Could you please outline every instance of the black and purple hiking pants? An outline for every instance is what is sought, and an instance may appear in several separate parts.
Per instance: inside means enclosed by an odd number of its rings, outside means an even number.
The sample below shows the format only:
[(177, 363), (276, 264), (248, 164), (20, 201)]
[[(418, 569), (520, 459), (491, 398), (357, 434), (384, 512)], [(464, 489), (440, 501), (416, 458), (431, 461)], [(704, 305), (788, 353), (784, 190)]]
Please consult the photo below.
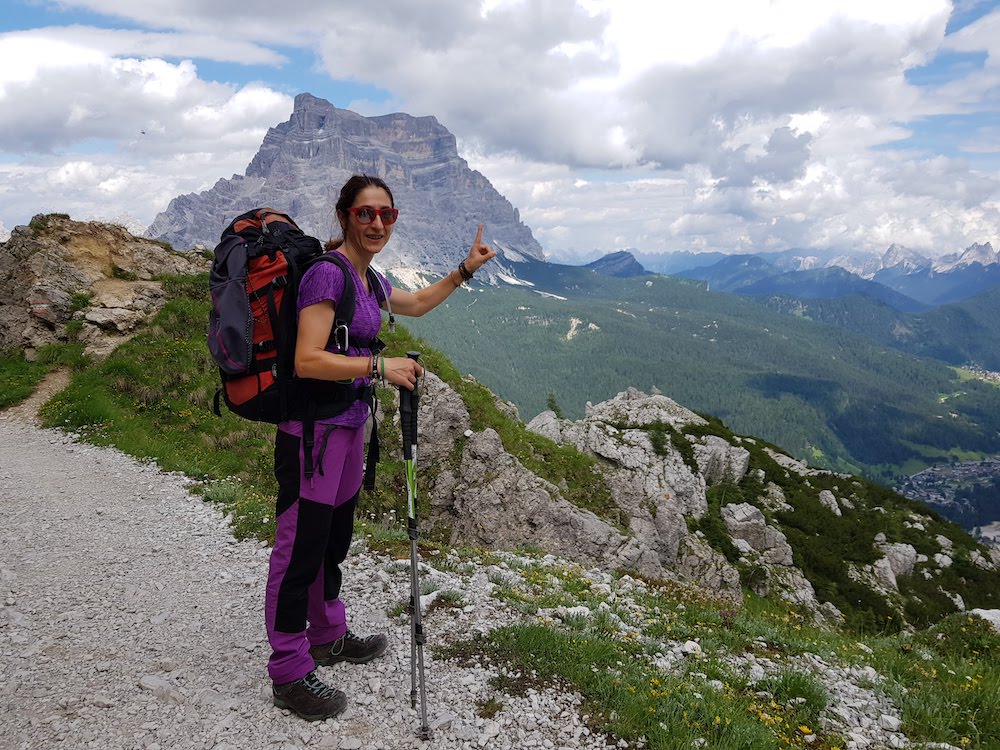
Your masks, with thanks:
[(302, 678), (316, 667), (308, 649), (312, 645), (325, 644), (340, 638), (347, 631), (346, 610), (339, 596), (342, 579), (340, 566), (346, 558), (353, 534), (353, 519), (363, 476), (364, 428), (337, 427), (317, 422), (314, 461), (315, 470), (311, 479), (303, 476), (301, 423), (282, 423), (275, 440), (275, 473), (279, 486), (276, 514), (277, 527), (275, 543), (271, 553), (265, 600), (265, 623), (272, 652), (268, 665), (269, 676), (275, 684), (282, 684)]

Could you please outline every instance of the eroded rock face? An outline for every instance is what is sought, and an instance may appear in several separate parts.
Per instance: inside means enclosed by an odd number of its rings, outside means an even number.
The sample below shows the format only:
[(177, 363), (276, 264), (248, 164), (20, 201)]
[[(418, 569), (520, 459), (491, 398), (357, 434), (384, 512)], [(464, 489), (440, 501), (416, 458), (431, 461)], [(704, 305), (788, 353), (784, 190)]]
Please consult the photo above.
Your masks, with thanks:
[[(570, 444), (602, 461), (605, 481), (617, 505), (626, 515), (628, 528), (643, 567), (635, 569), (644, 574), (693, 580), (712, 589), (738, 587), (738, 572), (720, 555), (688, 533), (687, 518), (698, 518), (707, 511), (706, 478), (700, 473), (699, 465), (689, 466), (681, 453), (670, 445), (654, 446), (649, 431), (640, 428), (661, 424), (680, 429), (687, 425), (705, 423), (702, 418), (661, 394), (645, 394), (635, 389), (628, 389), (614, 398), (596, 405), (588, 404), (585, 419), (575, 422), (559, 419), (551, 412), (544, 412), (530, 422), (528, 428), (559, 443)], [(695, 443), (694, 449), (702, 448), (706, 462), (740, 477), (747, 471), (738, 447), (734, 452), (708, 441)]]
[(432, 495), (431, 525), (450, 527), (453, 542), (488, 547), (513, 548), (535, 546), (576, 561), (595, 561), (607, 564), (623, 564), (632, 569), (640, 568), (642, 552), (634, 547), (628, 537), (590, 512), (576, 507), (563, 498), (558, 488), (533, 474), (505, 450), (498, 434), (491, 428), (468, 437), (456, 466), (447, 466), (438, 476)]
[[(762, 511), (748, 502), (724, 505), (721, 510), (722, 519), (735, 545), (740, 552), (742, 561), (757, 570), (757, 575), (751, 576), (749, 585), (755, 593), (764, 596), (776, 591), (783, 599), (799, 605), (818, 607), (815, 591), (811, 583), (795, 565), (792, 549), (784, 533), (768, 524)], [(827, 616), (822, 609), (817, 609), (820, 614)]]
[(166, 240), (182, 251), (199, 246), (213, 248), (222, 230), (233, 217), (256, 207), (269, 206), (291, 214), (304, 231), (325, 240), (340, 233), (334, 210), (341, 187), (353, 173), (366, 173), (385, 179), (402, 213), (389, 243), (379, 257), (378, 266), (387, 271), (418, 269), (434, 278), (451, 270), (475, 236), (478, 222), (484, 223), (484, 240), (498, 251), (498, 256), (476, 277), (481, 281), (495, 280), (499, 274), (510, 273), (510, 264), (529, 259), (543, 261), (544, 252), (511, 203), (458, 154), (455, 137), (433, 117), (415, 117), (401, 113), (369, 117), (335, 107), (329, 102), (306, 93), (296, 95), (290, 120), (270, 128), (245, 174), (219, 180), (209, 191), (175, 197), (146, 231), (150, 237)]
[(209, 269), (209, 261), (200, 255), (176, 253), (157, 243), (135, 237), (121, 227), (95, 222), (77, 222), (61, 215), (37, 215), (28, 226), (16, 227), (8, 241), (0, 247), (0, 349), (24, 349), (29, 356), (42, 345), (67, 340), (66, 324), (74, 319), (81, 320), (80, 339), (87, 343), (88, 353), (102, 355), (133, 333), (137, 325), (162, 306), (164, 297), (160, 283), (153, 280), (156, 276), (195, 273)]
[[(432, 488), (432, 509), (428, 522), (440, 529), (449, 529), (453, 542), (493, 547), (535, 547), (582, 562), (596, 562), (611, 568), (632, 570), (648, 577), (687, 580), (716, 590), (738, 590), (739, 574), (722, 556), (688, 532), (686, 518), (706, 513), (705, 479), (674, 450), (657, 452), (642, 424), (702, 422), (701, 418), (659, 394), (650, 396), (631, 390), (589, 410), (589, 417), (577, 423), (558, 419), (550, 412), (540, 415), (528, 428), (596, 456), (605, 466), (604, 477), (618, 510), (615, 522), (567, 502), (562, 489), (536, 476), (505, 450), (496, 431), (472, 432), (464, 405), (448, 386), (429, 375), (421, 407), (425, 416), (421, 424), (439, 423), (421, 434), (422, 450), (441, 463)], [(452, 448), (428, 446), (439, 438)]]

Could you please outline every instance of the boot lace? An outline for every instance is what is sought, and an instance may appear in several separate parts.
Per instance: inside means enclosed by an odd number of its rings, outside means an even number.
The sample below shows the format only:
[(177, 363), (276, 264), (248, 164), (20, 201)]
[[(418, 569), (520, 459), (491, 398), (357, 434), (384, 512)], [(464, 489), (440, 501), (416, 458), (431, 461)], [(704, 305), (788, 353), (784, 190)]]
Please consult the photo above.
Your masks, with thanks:
[(306, 690), (319, 699), (326, 699), (331, 697), (336, 693), (335, 689), (327, 685), (319, 679), (315, 672), (311, 672), (302, 679), (302, 683)]
[(360, 638), (348, 629), (343, 636), (334, 643), (331, 649), (331, 654), (338, 655), (350, 644), (360, 647), (362, 647), (376, 637), (375, 635), (370, 635), (364, 638)]

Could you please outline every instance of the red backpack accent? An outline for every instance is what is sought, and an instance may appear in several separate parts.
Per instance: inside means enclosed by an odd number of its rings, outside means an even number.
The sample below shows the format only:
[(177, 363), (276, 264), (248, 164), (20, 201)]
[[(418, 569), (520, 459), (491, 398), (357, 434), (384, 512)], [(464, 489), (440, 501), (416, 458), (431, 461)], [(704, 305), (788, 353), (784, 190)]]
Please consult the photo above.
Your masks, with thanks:
[(296, 291), (306, 264), (324, 254), (318, 239), (304, 234), (289, 215), (267, 208), (259, 208), (236, 217), (224, 231), (216, 248), (209, 283), (213, 303), (208, 332), (208, 346), (220, 370), (222, 386), (216, 394), (214, 408), (220, 415), (219, 400), (223, 397), (230, 410), (247, 419), (276, 423), (288, 418), (293, 409), (292, 381), (296, 324)]

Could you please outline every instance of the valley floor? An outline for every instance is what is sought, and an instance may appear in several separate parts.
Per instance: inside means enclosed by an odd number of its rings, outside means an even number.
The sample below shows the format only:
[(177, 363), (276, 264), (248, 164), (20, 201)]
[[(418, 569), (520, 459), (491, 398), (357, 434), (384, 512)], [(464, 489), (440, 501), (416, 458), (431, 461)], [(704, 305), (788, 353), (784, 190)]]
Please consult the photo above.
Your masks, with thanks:
[(909, 477), (896, 489), (906, 497), (924, 503), (948, 518), (954, 520), (968, 530), (1000, 522), (1000, 456), (978, 461), (961, 462), (931, 467)]

